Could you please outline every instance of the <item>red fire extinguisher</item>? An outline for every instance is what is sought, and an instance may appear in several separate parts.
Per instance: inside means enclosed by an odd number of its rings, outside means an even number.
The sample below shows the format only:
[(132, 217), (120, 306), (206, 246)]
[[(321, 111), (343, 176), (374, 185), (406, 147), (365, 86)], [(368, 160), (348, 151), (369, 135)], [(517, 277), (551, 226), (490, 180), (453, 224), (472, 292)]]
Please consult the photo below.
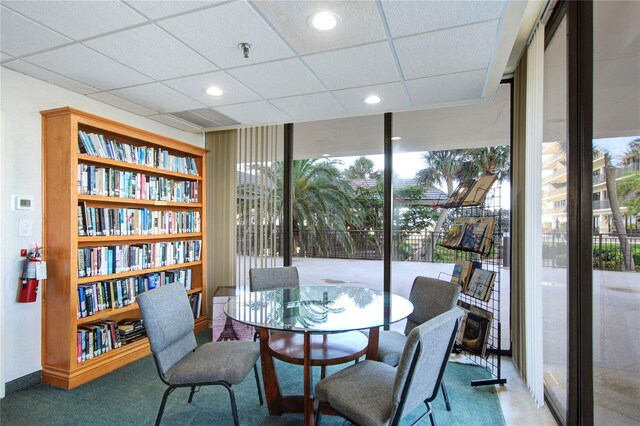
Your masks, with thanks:
[(40, 279), (46, 279), (46, 265), (42, 258), (42, 248), (37, 246), (34, 250), (30, 250), (24, 262), (20, 279), (20, 284), (18, 296), (18, 302), (23, 303), (35, 302), (37, 297), (38, 284)]

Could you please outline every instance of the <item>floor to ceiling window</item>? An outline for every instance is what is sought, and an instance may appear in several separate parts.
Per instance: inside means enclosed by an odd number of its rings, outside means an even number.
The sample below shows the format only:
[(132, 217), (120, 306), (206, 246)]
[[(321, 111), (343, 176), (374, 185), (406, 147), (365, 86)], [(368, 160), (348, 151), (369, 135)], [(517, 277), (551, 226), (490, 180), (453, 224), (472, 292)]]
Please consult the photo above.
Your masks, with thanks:
[[(509, 273), (508, 242), (510, 215), (510, 187), (509, 183), (510, 161), (510, 84), (502, 84), (485, 102), (461, 106), (394, 113), (392, 129), (393, 163), (393, 217), (391, 289), (395, 292), (408, 297), (414, 277), (420, 275), (451, 281), (455, 265), (473, 261), (483, 269), (496, 271), (494, 289), (484, 301), (470, 296), (469, 300), (491, 312), (493, 323), (490, 346), (510, 350), (509, 325)], [(487, 251), (485, 255), (442, 247), (443, 238), (454, 222), (462, 220), (462, 216), (488, 216), (497, 220), (493, 235), (485, 237)], [(458, 185), (470, 182), (484, 175), (497, 175), (481, 206), (460, 208), (444, 206)], [(501, 323), (501, 338), (498, 344), (498, 323)]]
[(637, 325), (640, 311), (640, 158), (640, 2), (594, 2), (594, 38), (593, 59), (594, 63), (593, 102), (593, 347), (594, 424), (640, 425), (640, 329)]
[(298, 268), (301, 284), (329, 284), (366, 287), (383, 290), (383, 185), (384, 163), (383, 140), (383, 115), (372, 115), (363, 117), (319, 121), (294, 124), (292, 183), (293, 236), (292, 263)]
[(566, 120), (567, 108), (566, 97), (567, 89), (566, 18), (563, 18), (552, 39), (545, 49), (544, 58), (544, 88), (542, 170), (542, 260), (543, 348), (543, 360), (544, 381), (547, 398), (556, 408), (557, 413), (563, 416), (567, 408), (567, 259), (567, 179)]

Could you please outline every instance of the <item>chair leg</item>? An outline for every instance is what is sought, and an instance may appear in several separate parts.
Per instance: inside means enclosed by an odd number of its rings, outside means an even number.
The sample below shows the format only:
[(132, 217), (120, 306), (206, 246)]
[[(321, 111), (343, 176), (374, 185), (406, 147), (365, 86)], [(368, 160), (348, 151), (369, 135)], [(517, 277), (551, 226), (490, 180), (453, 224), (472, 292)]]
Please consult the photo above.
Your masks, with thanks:
[(429, 402), (425, 402), (429, 415), (431, 426), (436, 426), (436, 423), (435, 416), (433, 408)]
[(172, 387), (168, 387), (164, 393), (163, 396), (160, 408), (156, 419), (155, 426), (159, 426), (161, 421), (168, 396), (176, 389)]
[(239, 426), (239, 422), (236, 403), (235, 398), (234, 392), (230, 385), (226, 384), (227, 383), (222, 383), (222, 385), (226, 388), (229, 393), (232, 408), (232, 412), (234, 423), (235, 426)]
[(260, 405), (263, 405), (263, 399), (260, 381), (257, 366), (257, 364), (254, 364), (254, 371), (257, 388), (259, 399)]
[(314, 401), (314, 410), (315, 426), (319, 426), (320, 422), (321, 412), (321, 406), (319, 400), (316, 398)]
[(194, 395), (196, 391), (196, 386), (191, 386), (191, 391), (189, 396), (188, 403), (191, 403)]
[(451, 407), (449, 399), (447, 390), (445, 384), (444, 380), (442, 380), (441, 383), (441, 388), (443, 395), (447, 411), (451, 411)]

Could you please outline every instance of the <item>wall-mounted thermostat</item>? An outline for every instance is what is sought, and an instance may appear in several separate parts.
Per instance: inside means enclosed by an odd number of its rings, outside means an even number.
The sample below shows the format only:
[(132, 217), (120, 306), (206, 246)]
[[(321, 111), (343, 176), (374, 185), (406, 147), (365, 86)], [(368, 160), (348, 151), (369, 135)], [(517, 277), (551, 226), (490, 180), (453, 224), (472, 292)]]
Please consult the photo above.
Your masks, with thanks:
[(12, 208), (15, 210), (33, 210), (33, 203), (34, 199), (33, 196), (12, 195)]

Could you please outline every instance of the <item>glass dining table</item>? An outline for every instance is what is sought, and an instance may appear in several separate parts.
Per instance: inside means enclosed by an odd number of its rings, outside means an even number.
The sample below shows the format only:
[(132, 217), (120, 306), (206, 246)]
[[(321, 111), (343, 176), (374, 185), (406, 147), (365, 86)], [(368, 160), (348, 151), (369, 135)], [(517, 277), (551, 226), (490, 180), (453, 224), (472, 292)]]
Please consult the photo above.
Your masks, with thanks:
[[(241, 292), (230, 298), (224, 308), (225, 313), (235, 321), (256, 327), (260, 336), (262, 372), (266, 397), (270, 415), (280, 415), (285, 412), (304, 412), (304, 425), (313, 425), (313, 407), (311, 366), (318, 365), (323, 367), (357, 359), (365, 354), (367, 359), (376, 360), (378, 355), (379, 328), (404, 319), (414, 310), (411, 302), (402, 296), (368, 288), (328, 285), (309, 285), (291, 288), (278, 288), (270, 290), (253, 292)], [(285, 361), (303, 365), (304, 377), (304, 395), (282, 396), (273, 361), (274, 357)], [(357, 330), (369, 330), (368, 337)]]

